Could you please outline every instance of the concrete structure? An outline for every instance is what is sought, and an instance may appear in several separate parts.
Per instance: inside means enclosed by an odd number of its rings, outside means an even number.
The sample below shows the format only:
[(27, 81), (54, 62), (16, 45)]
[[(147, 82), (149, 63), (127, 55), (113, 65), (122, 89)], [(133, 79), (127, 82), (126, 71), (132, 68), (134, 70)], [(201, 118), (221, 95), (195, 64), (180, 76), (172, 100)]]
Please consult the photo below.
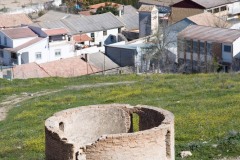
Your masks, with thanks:
[(231, 29), (219, 28), (209, 27), (205, 26), (191, 25), (186, 28), (178, 34), (178, 61), (180, 65), (183, 64), (189, 65), (192, 69), (199, 66), (204, 66), (205, 70), (207, 66), (211, 64), (215, 61), (222, 65), (224, 70), (228, 71), (232, 64), (234, 59), (240, 59), (240, 49), (239, 45), (240, 41), (240, 31)]
[[(133, 106), (125, 104), (107, 104), (105, 105), (97, 105), (74, 108), (65, 110), (57, 113), (46, 120), (45, 125), (46, 149), (45, 151), (46, 155), (46, 160), (174, 160), (174, 118), (173, 114), (165, 110), (158, 108), (141, 105)], [(133, 121), (135, 117), (139, 117), (139, 132), (133, 132)]]
[(213, 27), (226, 28), (230, 28), (231, 26), (231, 24), (218, 17), (211, 13), (207, 12), (199, 14), (193, 16), (187, 17), (169, 26), (165, 30), (167, 37), (166, 35), (166, 40), (168, 44), (169, 44), (168, 49), (169, 50), (176, 55), (177, 55), (177, 37), (178, 33), (185, 29), (187, 27), (191, 25), (196, 25)]
[(158, 30), (158, 23), (159, 25), (158, 17), (158, 9), (153, 5), (142, 5), (139, 9), (139, 36), (140, 38), (143, 37), (151, 35), (156, 34)]

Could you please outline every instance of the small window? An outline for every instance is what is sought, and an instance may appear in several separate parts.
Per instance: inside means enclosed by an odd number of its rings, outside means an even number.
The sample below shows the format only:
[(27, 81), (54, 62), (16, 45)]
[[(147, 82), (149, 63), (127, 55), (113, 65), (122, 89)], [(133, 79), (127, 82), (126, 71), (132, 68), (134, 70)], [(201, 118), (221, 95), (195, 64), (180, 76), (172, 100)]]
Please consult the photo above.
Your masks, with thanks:
[(4, 55), (3, 50), (0, 50), (0, 58), (4, 58)]
[(192, 52), (192, 41), (188, 40), (186, 42), (186, 52)]
[(207, 10), (207, 12), (212, 13), (212, 10)]
[(94, 33), (91, 33), (91, 38), (94, 38)]
[(223, 6), (219, 9), (222, 11), (226, 11), (227, 9), (227, 7), (225, 6)]
[(11, 55), (12, 60), (13, 59), (17, 59), (17, 54), (12, 52)]
[(55, 56), (61, 56), (61, 51), (62, 50), (59, 49), (55, 50)]
[(200, 54), (204, 55), (205, 53), (205, 43), (204, 42), (200, 42)]
[(107, 31), (103, 31), (103, 34), (104, 36), (107, 35)]
[(231, 52), (232, 51), (232, 47), (230, 46), (224, 45), (224, 52)]
[(7, 37), (4, 37), (4, 45), (7, 46)]
[(219, 8), (215, 8), (213, 11), (213, 13), (218, 13), (219, 12)]
[(121, 33), (121, 28), (118, 28), (118, 33)]
[(36, 52), (35, 56), (36, 54), (36, 59), (41, 59), (42, 57), (41, 52)]
[(212, 47), (211, 43), (207, 43), (207, 54), (212, 55)]
[(193, 41), (193, 53), (198, 53), (199, 51), (198, 46), (198, 42), (197, 41)]

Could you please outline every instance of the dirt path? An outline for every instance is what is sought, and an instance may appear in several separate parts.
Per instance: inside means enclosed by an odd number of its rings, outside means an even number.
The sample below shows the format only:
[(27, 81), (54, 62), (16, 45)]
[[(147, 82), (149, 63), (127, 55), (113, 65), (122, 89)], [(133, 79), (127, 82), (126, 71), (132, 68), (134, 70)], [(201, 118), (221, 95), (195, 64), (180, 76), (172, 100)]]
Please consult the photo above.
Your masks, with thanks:
[(18, 95), (14, 95), (6, 97), (1, 103), (0, 101), (0, 121), (4, 120), (6, 117), (9, 110), (14, 107), (18, 107), (19, 103), (30, 99), (55, 93), (60, 92), (66, 90), (78, 90), (87, 88), (91, 88), (107, 86), (116, 85), (131, 84), (136, 82), (134, 81), (124, 81), (122, 82), (106, 83), (88, 84), (82, 85), (70, 86), (64, 87), (64, 89), (55, 90), (47, 91), (47, 90), (39, 92), (31, 93), (22, 93)]

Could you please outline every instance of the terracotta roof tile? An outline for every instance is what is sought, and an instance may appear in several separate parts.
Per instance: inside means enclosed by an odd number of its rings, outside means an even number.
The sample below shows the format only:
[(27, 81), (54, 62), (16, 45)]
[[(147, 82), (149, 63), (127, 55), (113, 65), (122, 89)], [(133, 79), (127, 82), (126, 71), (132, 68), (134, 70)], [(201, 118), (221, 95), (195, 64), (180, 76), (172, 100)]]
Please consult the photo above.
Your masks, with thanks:
[(13, 39), (25, 38), (30, 37), (37, 37), (37, 35), (30, 29), (26, 27), (23, 27), (19, 28), (5, 29), (1, 30), (1, 31), (10, 38)]
[(84, 16), (88, 16), (92, 15), (91, 12), (92, 11), (83, 11), (79, 12), (79, 14)]
[(29, 17), (25, 14), (21, 14), (23, 13), (19, 14), (0, 14), (0, 28), (8, 27), (12, 27), (21, 26), (21, 24), (29, 24), (33, 23)]
[(72, 77), (79, 76), (83, 75), (90, 74), (100, 71), (101, 70), (92, 65), (88, 64), (84, 61), (78, 56), (79, 57), (75, 57), (63, 59), (46, 63), (40, 64), (41, 68), (43, 68), (50, 76), (55, 77), (55, 76), (60, 77)]
[(30, 63), (28, 64), (18, 65), (13, 67), (13, 78), (16, 79), (21, 79), (36, 78), (40, 78), (49, 77), (49, 76), (38, 64), (34, 63)]
[(67, 29), (63, 28), (58, 28), (56, 29), (49, 29), (43, 30), (48, 36), (59, 35), (63, 35), (68, 33)]
[(224, 20), (218, 17), (211, 13), (207, 12), (203, 13), (195, 15), (188, 17), (186, 18), (198, 25), (214, 27), (226, 28), (230, 28), (231, 26), (231, 24)]
[(105, 7), (106, 5), (107, 3), (107, 5), (116, 6), (118, 7), (122, 5), (116, 3), (110, 2), (105, 2), (103, 3), (96, 4), (94, 5), (90, 5), (89, 8), (92, 9), (97, 9), (101, 7)]
[(76, 42), (80, 42), (91, 41), (92, 39), (92, 38), (85, 34), (80, 34), (82, 35), (75, 35), (73, 36), (73, 40)]
[(34, 63), (25, 64), (17, 66), (16, 65), (13, 69), (14, 74), (14, 78), (21, 79), (34, 78), (53, 77), (74, 77), (83, 75), (90, 74), (101, 71), (102, 70), (84, 61), (78, 56), (76, 57), (68, 58), (50, 62), (38, 64)]

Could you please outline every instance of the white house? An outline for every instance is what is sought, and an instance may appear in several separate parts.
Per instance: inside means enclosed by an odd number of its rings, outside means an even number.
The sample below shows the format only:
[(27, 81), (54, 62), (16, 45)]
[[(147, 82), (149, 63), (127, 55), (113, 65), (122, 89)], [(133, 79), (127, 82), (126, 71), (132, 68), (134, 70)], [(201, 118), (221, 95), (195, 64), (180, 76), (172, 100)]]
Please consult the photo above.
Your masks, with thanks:
[(86, 35), (91, 38), (91, 40), (83, 44), (88, 45), (88, 49), (90, 47), (97, 47), (104, 48), (103, 45), (106, 45), (114, 43), (118, 41), (118, 35), (121, 31), (121, 28), (125, 25), (117, 18), (111, 13), (109, 12), (107, 13), (83, 17), (74, 17), (66, 18), (54, 21), (44, 21), (33, 24), (34, 26), (38, 26), (38, 27), (51, 29), (57, 27), (55, 26), (59, 26), (65, 28), (70, 32), (68, 34), (70, 38), (71, 36), (73, 41), (73, 35)]
[(193, 68), (202, 70), (195, 67), (204, 66), (205, 69), (207, 64), (211, 64), (215, 61), (222, 65), (224, 70), (227, 71), (233, 64), (234, 59), (240, 59), (240, 32), (239, 30), (219, 28), (205, 26), (191, 25), (181, 31), (178, 35), (178, 61), (179, 65), (185, 65), (193, 69)]
[(10, 65), (17, 64), (19, 65), (34, 62), (39, 63), (43, 63), (56, 60), (63, 58), (73, 57), (75, 54), (74, 49), (74, 45), (70, 42), (68, 40), (67, 34), (67, 30), (62, 28), (54, 29), (43, 29), (36, 27), (20, 27), (16, 28), (0, 30), (0, 41), (1, 47), (0, 54), (0, 58), (4, 65)]

